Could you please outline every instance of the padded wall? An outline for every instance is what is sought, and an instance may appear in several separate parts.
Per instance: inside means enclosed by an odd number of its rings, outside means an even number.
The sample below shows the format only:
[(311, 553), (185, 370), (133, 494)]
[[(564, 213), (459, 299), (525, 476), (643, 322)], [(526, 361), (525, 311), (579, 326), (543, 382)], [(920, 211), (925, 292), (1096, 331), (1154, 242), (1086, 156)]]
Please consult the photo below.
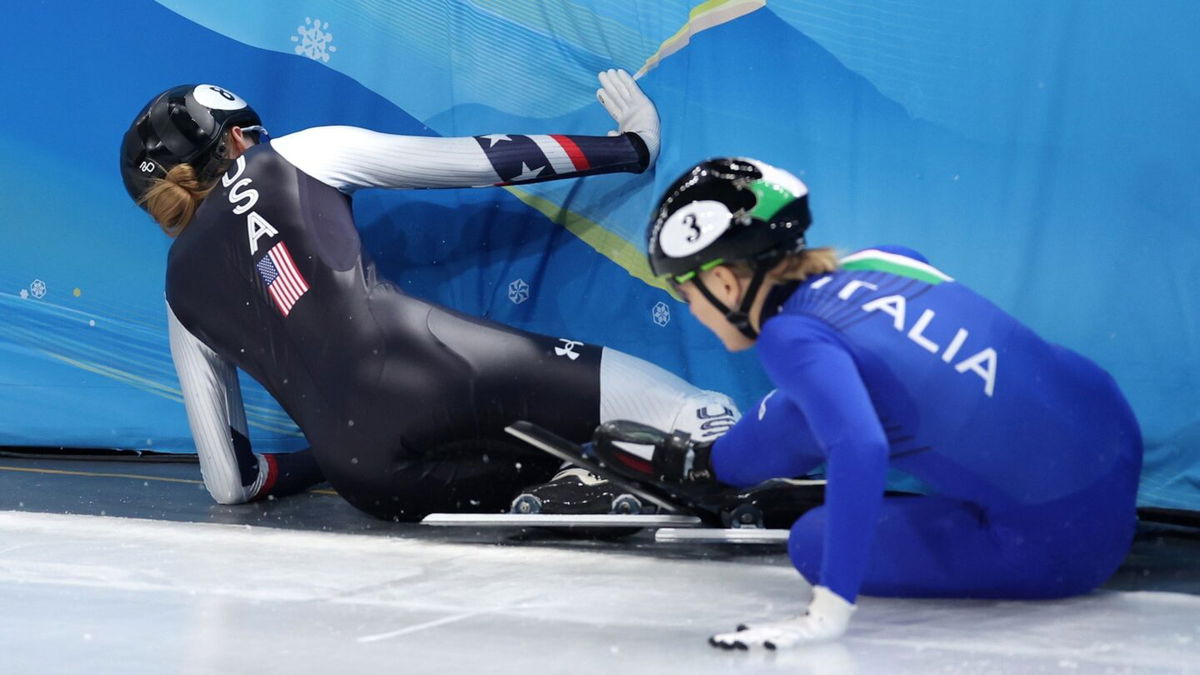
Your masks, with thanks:
[[(747, 407), (769, 387), (751, 355), (730, 356), (645, 274), (641, 236), (652, 200), (681, 170), (707, 155), (747, 154), (784, 166), (809, 182), (816, 221), (809, 240), (848, 250), (881, 242), (910, 245), (1050, 338), (1092, 357), (1116, 376), (1139, 416), (1148, 446), (1142, 503), (1200, 510), (1200, 319), (1197, 302), (1200, 82), (1200, 5), (1182, 0), (1140, 5), (1103, 0), (963, 4), (954, 0), (714, 0), (702, 3), (673, 0), (305, 0), (290, 2), (116, 0), (103, 3), (19, 3), (5, 8), (10, 57), (0, 67), (8, 94), (0, 122), (0, 444), (192, 450), (166, 342), (162, 284), (167, 239), (127, 200), (117, 172), (117, 142), (134, 113), (155, 92), (179, 82), (216, 82), (251, 100), (275, 136), (319, 124), (353, 124), (406, 134), (605, 133), (612, 125), (594, 98), (595, 72), (608, 66), (634, 70), (662, 113), (663, 151), (656, 171), (506, 189), (362, 193), (354, 205), (365, 244), (386, 274), (414, 294), (530, 330), (612, 345), (662, 364), (704, 386), (727, 390)], [(303, 444), (294, 426), (256, 385), (246, 384), (253, 439), (262, 448), (290, 448)]]

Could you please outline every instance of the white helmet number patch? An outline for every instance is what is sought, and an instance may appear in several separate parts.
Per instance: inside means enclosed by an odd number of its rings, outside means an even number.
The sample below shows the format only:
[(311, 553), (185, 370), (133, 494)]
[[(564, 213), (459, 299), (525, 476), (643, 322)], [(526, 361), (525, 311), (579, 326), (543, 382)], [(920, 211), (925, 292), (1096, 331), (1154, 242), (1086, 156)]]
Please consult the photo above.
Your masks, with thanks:
[(707, 247), (729, 229), (733, 215), (722, 202), (711, 200), (699, 200), (691, 203), (681, 208), (670, 216), (664, 224), (659, 235), (659, 246), (664, 255), (675, 258), (680, 258), (691, 255)]
[(192, 95), (197, 102), (211, 109), (224, 110), (237, 110), (247, 107), (247, 102), (235, 94), (219, 86), (207, 84), (201, 84), (194, 88)]

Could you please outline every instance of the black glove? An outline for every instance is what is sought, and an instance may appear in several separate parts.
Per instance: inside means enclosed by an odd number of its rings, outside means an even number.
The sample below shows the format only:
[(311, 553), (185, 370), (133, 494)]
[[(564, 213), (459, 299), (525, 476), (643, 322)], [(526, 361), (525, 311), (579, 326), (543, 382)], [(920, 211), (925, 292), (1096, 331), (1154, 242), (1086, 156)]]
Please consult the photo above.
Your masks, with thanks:
[[(711, 454), (712, 442), (698, 442), (691, 439), (688, 433), (680, 431), (669, 433), (641, 423), (625, 420), (613, 420), (602, 424), (596, 429), (593, 440), (595, 452), (601, 460), (610, 465), (617, 464), (627, 470), (631, 470), (641, 478), (658, 482), (688, 487), (715, 486), (717, 482), (711, 466)], [(615, 445), (618, 442), (653, 446), (652, 460), (648, 462), (643, 458)]]

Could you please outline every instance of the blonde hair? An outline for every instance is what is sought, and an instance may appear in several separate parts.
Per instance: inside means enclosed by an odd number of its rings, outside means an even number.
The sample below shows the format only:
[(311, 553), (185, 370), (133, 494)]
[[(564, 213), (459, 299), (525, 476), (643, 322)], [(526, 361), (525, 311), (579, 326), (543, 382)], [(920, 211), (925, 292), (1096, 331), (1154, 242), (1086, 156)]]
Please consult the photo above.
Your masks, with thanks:
[(190, 222), (198, 206), (215, 186), (216, 179), (203, 183), (197, 175), (195, 168), (189, 164), (181, 163), (171, 168), (163, 179), (156, 180), (138, 201), (150, 214), (168, 236), (173, 238), (179, 235)]
[[(820, 247), (789, 254), (767, 273), (767, 278), (776, 281), (802, 281), (808, 277), (832, 272), (837, 270), (839, 266), (838, 256), (834, 248), (828, 247)], [(753, 270), (749, 263), (741, 260), (728, 265), (740, 277), (749, 278), (753, 276)]]
[(806, 249), (798, 253), (787, 256), (768, 275), (782, 281), (802, 281), (809, 277), (836, 271), (840, 265), (838, 255), (832, 247), (821, 247), (813, 249)]
[(150, 188), (136, 202), (145, 208), (169, 237), (177, 237), (190, 222), (196, 210), (216, 185), (217, 177), (224, 173), (230, 161), (229, 150), (234, 141), (232, 128), (225, 132), (224, 141), (218, 147), (201, 176), (192, 164), (180, 163), (170, 169), (163, 179), (155, 180)]

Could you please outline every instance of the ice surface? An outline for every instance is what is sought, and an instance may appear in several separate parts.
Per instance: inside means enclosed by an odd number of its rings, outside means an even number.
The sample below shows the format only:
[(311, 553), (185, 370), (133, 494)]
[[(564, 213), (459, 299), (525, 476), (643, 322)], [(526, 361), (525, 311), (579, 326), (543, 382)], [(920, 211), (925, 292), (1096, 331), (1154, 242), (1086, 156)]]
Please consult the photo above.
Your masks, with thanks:
[(605, 551), (431, 541), (427, 538), (298, 531), (234, 525), (171, 522), (95, 516), (0, 512), (0, 588), (6, 609), (0, 619), (0, 672), (177, 673), (332, 673), (385, 672), (556, 673), (785, 671), (793, 673), (1092, 672), (1200, 672), (1200, 596), (1157, 592), (1100, 592), (1076, 599), (1049, 602), (927, 601), (864, 598), (848, 635), (839, 643), (778, 653), (722, 652), (706, 645), (706, 636), (743, 622), (780, 617), (803, 610), (809, 591), (781, 555), (699, 560), (664, 547), (661, 557)]

